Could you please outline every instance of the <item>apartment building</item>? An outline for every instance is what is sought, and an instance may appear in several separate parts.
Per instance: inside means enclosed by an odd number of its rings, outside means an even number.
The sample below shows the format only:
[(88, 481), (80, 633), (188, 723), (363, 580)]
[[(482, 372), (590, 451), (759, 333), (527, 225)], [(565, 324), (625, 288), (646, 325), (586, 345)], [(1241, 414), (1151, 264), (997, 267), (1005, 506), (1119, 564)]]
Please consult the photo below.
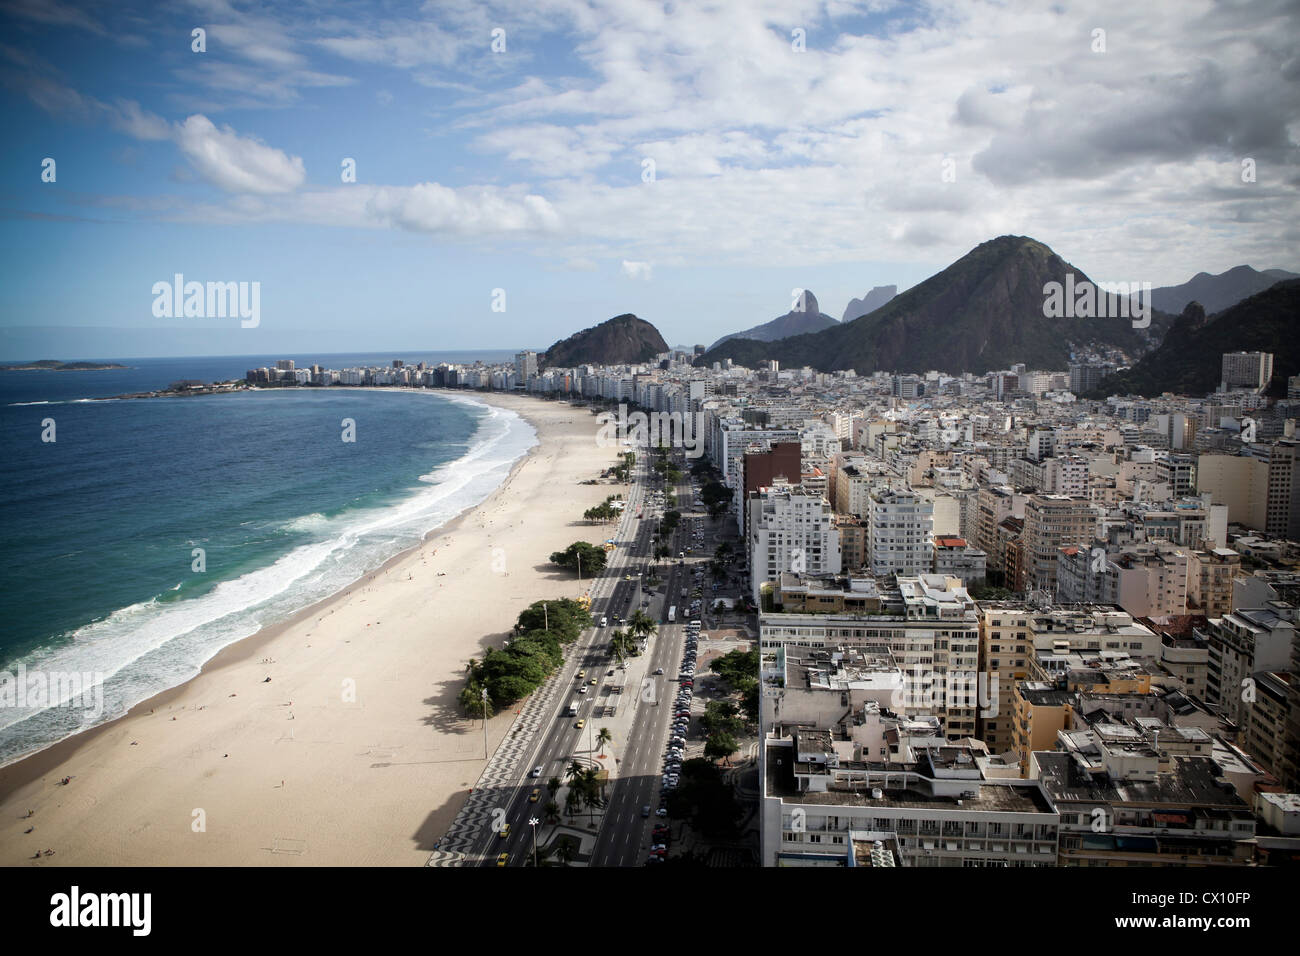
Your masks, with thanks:
[(1087, 545), (1096, 534), (1097, 517), (1094, 507), (1087, 498), (1040, 494), (1029, 495), (1025, 505), (1024, 542), (1026, 561), (1026, 581), (1028, 588), (1054, 592), (1057, 580), (1057, 550), (1064, 545)]
[(1196, 634), (1206, 640), (1209, 650), (1206, 695), (1207, 702), (1221, 706), (1225, 715), (1239, 727), (1245, 722), (1249, 697), (1256, 693), (1253, 676), (1257, 672), (1279, 672), (1289, 669), (1296, 633), (1296, 608), (1280, 602), (1273, 602), (1262, 608), (1240, 609), (1220, 618), (1210, 620)]
[(843, 745), (826, 732), (797, 730), (786, 734), (769, 734), (760, 750), (760, 776), (764, 788), (761, 812), (762, 865), (767, 866), (841, 865), (854, 838), (896, 846), (904, 865), (914, 867), (996, 867), (1055, 866), (1058, 853), (1058, 817), (1038, 782), (997, 778), (996, 765), (983, 751), (968, 746), (938, 745), (922, 750), (914, 765), (904, 768), (842, 756)]
[(1192, 561), (1188, 569), (1188, 610), (1212, 618), (1222, 617), (1232, 611), (1233, 581), (1241, 572), (1241, 556), (1235, 551), (1225, 546), (1209, 550), (1195, 550), (1191, 552)]
[(913, 490), (881, 489), (870, 495), (869, 510), (869, 565), (876, 575), (899, 574), (911, 575), (927, 573), (932, 565), (932, 547), (931, 536), (933, 517), (933, 504)]
[(1235, 352), (1223, 354), (1221, 364), (1221, 389), (1225, 391), (1235, 388), (1246, 388), (1254, 390), (1261, 390), (1267, 386), (1273, 374), (1273, 354), (1265, 352)]
[(1217, 762), (1211, 757), (1174, 757), (1162, 771), (1159, 751), (1143, 742), (1099, 744), (1086, 750), (1035, 752), (1032, 756), (1030, 777), (1039, 781), (1060, 818), (1060, 864), (1070, 866), (1243, 866), (1253, 862), (1255, 821), (1249, 806), (1224, 777)]
[(989, 690), (979, 677), (979, 622), (975, 605), (957, 579), (925, 574), (915, 578), (898, 578), (898, 593), (888, 596), (877, 613), (760, 613), (760, 649), (764, 654), (781, 648), (826, 649), (877, 646), (887, 648), (907, 678), (908, 713), (938, 716), (949, 737), (974, 737), (978, 708), (988, 705)]
[(991, 705), (982, 710), (975, 735), (987, 743), (992, 753), (1005, 753), (1015, 748), (1015, 689), (1019, 683), (1031, 678), (1035, 658), (1051, 654), (1081, 653), (1094, 656), (1123, 653), (1135, 659), (1153, 661), (1160, 658), (1163, 646), (1159, 634), (1113, 606), (1086, 606), (1066, 608), (1040, 607), (1020, 601), (980, 602), (978, 615), (983, 681), (990, 690)]
[(841, 569), (839, 536), (829, 504), (821, 497), (803, 493), (801, 487), (779, 482), (750, 496), (748, 500), (748, 527), (752, 596), (755, 602), (760, 600), (763, 585), (786, 571), (816, 575), (837, 574)]

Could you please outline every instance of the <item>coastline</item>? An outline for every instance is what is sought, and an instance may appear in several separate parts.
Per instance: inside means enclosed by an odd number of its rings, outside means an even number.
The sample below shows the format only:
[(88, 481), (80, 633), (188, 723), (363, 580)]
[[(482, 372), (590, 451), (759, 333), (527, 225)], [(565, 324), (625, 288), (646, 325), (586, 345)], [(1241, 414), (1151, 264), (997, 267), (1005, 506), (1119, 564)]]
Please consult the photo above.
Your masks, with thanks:
[[(576, 594), (576, 582), (544, 565), (550, 551), (582, 536), (580, 513), (609, 494), (608, 485), (577, 485), (557, 503), (553, 490), (558, 480), (594, 477), (615, 459), (615, 450), (596, 446), (596, 420), (584, 409), (522, 396), (449, 393), (451, 397), (515, 411), (535, 429), (538, 441), (513, 464), (508, 475), (480, 504), (470, 507), (344, 589), (220, 650), (190, 680), (149, 697), (121, 716), (0, 767), (0, 863), (153, 865), (334, 864), (420, 865), (457, 810), (484, 763), (481, 724), (450, 714), (465, 661), (506, 636), (520, 610), (535, 599)], [(269, 794), (219, 793), (217, 803), (243, 803), (240, 818), (256, 817), (267, 802), (285, 805), (289, 778), (266, 768), (279, 744), (298, 744), (304, 731), (361, 732), (373, 747), (364, 756), (378, 758), (416, 747), (445, 765), (437, 781), (422, 780), (413, 799), (423, 799), (426, 815), (395, 840), (393, 829), (381, 854), (315, 835), (255, 838), (255, 848), (226, 827), (220, 840), (211, 839), (216, 826), (195, 832), (190, 817), (208, 816), (199, 792), (173, 808), (170, 839), (124, 846), (110, 835), (77, 847), (73, 834), (114, 828), (104, 817), (106, 802), (128, 808), (159, 804), (137, 788), (152, 788), (173, 771), (171, 762), (122, 771), (121, 765), (149, 752), (140, 748), (167, 737), (170, 751), (200, 774), (192, 787), (183, 779), (161, 789), (213, 792), (212, 777), (224, 777), (226, 790), (247, 791), (230, 762), (234, 749), (247, 745), (254, 760), (247, 772), (264, 774), (274, 787)], [(376, 683), (411, 684), (410, 650), (431, 653), (445, 689), (433, 699), (434, 679), (413, 699), (397, 697), (379, 710), (403, 712), (430, 731), (423, 740), (383, 721), (366, 729), (367, 692), (374, 693), (378, 669), (392, 675)], [(492, 527), (507, 516), (530, 526), (518, 549), (497, 545), (491, 556), (508, 562), (502, 581), (516, 577), (533, 585), (501, 599), (491, 575), (482, 589), (484, 568), (459, 559), (506, 529)], [(306, 808), (307, 816), (382, 825), (395, 795), (384, 788), (368, 806), (364, 788), (349, 788), (347, 803)], [(374, 638), (393, 614), (427, 626), (436, 613), (448, 625), (433, 646), (407, 635), (383, 646), (352, 644), (358, 636)], [(321, 656), (330, 656), (336, 672), (357, 670), (353, 705), (322, 700), (311, 674)], [(461, 607), (446, 609), (433, 593), (410, 595), (417, 576), (437, 591), (454, 582)], [(311, 777), (331, 776), (333, 767), (293, 760), (296, 794)], [(489, 736), (498, 742), (514, 717), (508, 712), (489, 720)], [(136, 838), (157, 826), (148, 818), (126, 828)], [(274, 678), (265, 689), (249, 684), (253, 671)], [(491, 607), (474, 606), (475, 590)], [(32, 858), (46, 848), (56, 849), (54, 856)], [(293, 693), (313, 703), (293, 705)], [(308, 652), (332, 644), (332, 653)], [(280, 814), (288, 823), (301, 813)], [(385, 617), (362, 621), (382, 609)]]

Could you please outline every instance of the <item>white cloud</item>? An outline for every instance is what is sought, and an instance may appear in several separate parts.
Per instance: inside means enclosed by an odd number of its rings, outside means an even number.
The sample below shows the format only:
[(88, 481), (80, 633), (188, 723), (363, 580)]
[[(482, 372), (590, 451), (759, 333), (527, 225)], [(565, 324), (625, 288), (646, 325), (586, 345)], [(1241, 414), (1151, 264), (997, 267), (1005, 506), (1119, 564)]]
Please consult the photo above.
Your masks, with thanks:
[(197, 114), (187, 118), (176, 130), (176, 144), (197, 172), (207, 181), (229, 192), (264, 194), (280, 193), (295, 189), (304, 182), (305, 171), (302, 159), (266, 145), (253, 138), (239, 136), (229, 125), (219, 129), (205, 116)]
[(649, 281), (652, 275), (652, 267), (651, 263), (643, 261), (636, 261), (622, 260), (622, 273), (629, 278), (636, 280)]

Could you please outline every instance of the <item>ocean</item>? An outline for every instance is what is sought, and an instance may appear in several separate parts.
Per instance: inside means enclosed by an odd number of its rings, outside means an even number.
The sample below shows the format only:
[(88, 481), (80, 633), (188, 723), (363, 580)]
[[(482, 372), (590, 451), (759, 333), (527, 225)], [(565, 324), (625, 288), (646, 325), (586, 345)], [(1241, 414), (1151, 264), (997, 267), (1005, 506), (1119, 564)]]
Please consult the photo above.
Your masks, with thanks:
[[(116, 371), (0, 371), (0, 523), (6, 539), (0, 558), (0, 765), (125, 712), (136, 703), (192, 677), (218, 650), (337, 592), (491, 493), (536, 440), (534, 429), (516, 415), (474, 403), (469, 395), (420, 390), (288, 389), (201, 397), (98, 401), (93, 398), (163, 388), (175, 381), (242, 378), (245, 371), (285, 357), (335, 368), (406, 361), (504, 361), (509, 352), (247, 357), (166, 359), (102, 359), (130, 366)], [(74, 673), (102, 687), (102, 710), (87, 692), (72, 706), (65, 705)], [(354, 441), (345, 441), (345, 418), (353, 422)], [(28, 684), (14, 697), (19, 673)]]

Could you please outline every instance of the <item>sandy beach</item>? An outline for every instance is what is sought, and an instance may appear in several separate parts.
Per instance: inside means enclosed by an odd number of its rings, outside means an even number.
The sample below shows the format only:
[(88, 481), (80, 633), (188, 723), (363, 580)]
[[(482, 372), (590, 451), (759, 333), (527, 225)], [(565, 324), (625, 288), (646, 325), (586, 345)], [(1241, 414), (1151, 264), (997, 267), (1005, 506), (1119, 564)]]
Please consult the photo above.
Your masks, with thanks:
[[(536, 599), (578, 596), (576, 579), (549, 566), (548, 555), (575, 540), (600, 541), (603, 530), (583, 522), (581, 513), (619, 488), (579, 484), (614, 462), (618, 449), (597, 447), (597, 419), (586, 409), (519, 396), (473, 394), (477, 400), (516, 411), (537, 428), (539, 443), (491, 496), (351, 588), (219, 652), (191, 681), (147, 700), (122, 717), (0, 770), (0, 863), (7, 865), (423, 865), (485, 764), (482, 723), (461, 718), (455, 706), (467, 660), (505, 639), (520, 610)], [(488, 721), (489, 750), (494, 750), (515, 716), (512, 710)]]

